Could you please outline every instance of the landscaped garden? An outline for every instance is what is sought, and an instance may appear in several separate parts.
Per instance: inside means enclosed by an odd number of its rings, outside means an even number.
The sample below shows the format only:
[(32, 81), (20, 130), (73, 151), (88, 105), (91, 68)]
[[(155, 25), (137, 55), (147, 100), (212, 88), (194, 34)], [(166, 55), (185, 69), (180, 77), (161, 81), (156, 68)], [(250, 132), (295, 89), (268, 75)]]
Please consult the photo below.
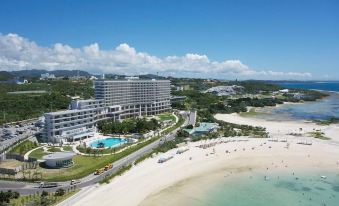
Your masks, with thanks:
[(35, 158), (38, 159), (42, 159), (43, 156), (47, 154), (46, 151), (45, 153), (43, 148), (38, 148), (40, 149), (37, 149), (30, 153), (29, 157)]
[(43, 175), (42, 179), (49, 181), (65, 181), (73, 179), (78, 179), (90, 174), (94, 172), (96, 169), (101, 168), (108, 164), (116, 161), (130, 154), (151, 143), (157, 140), (160, 137), (154, 137), (142, 143), (138, 143), (129, 148), (128, 148), (121, 152), (112, 155), (102, 156), (90, 156), (78, 155), (74, 157), (73, 156), (74, 166), (69, 168), (54, 170), (46, 169), (42, 169)]
[[(101, 168), (110, 163), (113, 163), (118, 160), (123, 158), (132, 153), (159, 139), (159, 136), (156, 136), (142, 142), (137, 143), (131, 146), (120, 152), (110, 155), (101, 156), (101, 155), (94, 156), (90, 156), (78, 155), (73, 157), (74, 165), (73, 167), (55, 170), (47, 169), (42, 169), (43, 176), (42, 177), (43, 180), (52, 181), (65, 181), (73, 179), (78, 179), (90, 174), (94, 172), (96, 169)], [(163, 134), (166, 134), (181, 126), (184, 122), (184, 119), (180, 117), (178, 123), (166, 129)]]
[(170, 113), (165, 113), (157, 115), (159, 117), (160, 121), (172, 120), (170, 121), (175, 122), (175, 117)]
[(37, 147), (38, 147), (38, 144), (39, 143), (35, 142), (28, 140), (26, 140), (22, 142), (12, 148), (9, 153), (14, 154), (24, 155), (24, 154), (33, 149)]

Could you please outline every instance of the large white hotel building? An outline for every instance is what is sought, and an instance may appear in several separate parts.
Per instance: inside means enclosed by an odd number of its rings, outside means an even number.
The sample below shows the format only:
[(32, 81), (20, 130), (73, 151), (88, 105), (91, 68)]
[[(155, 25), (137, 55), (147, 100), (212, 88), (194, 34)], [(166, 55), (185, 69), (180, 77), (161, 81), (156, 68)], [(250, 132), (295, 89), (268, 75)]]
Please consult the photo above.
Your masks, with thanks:
[(44, 136), (46, 141), (54, 142), (69, 141), (75, 141), (85, 137), (94, 135), (96, 122), (105, 119), (113, 119), (116, 121), (120, 121), (126, 118), (141, 116), (154, 115), (170, 110), (170, 80), (151, 80), (129, 79), (127, 80), (97, 80), (94, 82), (95, 90), (95, 99), (71, 101), (70, 110), (47, 113), (44, 114), (45, 120)]

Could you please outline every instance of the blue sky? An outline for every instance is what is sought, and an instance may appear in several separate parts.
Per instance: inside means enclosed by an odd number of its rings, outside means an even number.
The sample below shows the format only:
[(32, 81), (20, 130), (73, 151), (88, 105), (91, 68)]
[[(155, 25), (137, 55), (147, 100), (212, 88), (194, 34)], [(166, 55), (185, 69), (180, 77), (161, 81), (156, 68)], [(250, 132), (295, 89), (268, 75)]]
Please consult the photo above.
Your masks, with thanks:
[[(67, 69), (83, 69), (95, 73), (153, 73), (158, 72), (165, 75), (216, 77), (226, 78), (301, 79), (339, 79), (339, 1), (316, 0), (298, 1), (251, 0), (217, 1), (136, 0), (112, 1), (90, 1), (86, 0), (58, 1), (34, 0), (28, 1), (2, 0), (0, 4), (0, 30), (1, 36), (0, 47), (0, 69), (15, 70), (28, 68)], [(89, 58), (89, 53), (82, 50), (89, 45), (98, 53), (97, 58)], [(18, 42), (25, 49), (16, 49)], [(55, 58), (45, 57), (46, 52)], [(38, 49), (32, 48), (32, 41)], [(80, 63), (84, 59), (91, 62)], [(95, 66), (99, 62), (103, 62), (100, 66)], [(67, 59), (59, 56), (73, 57)], [(56, 47), (57, 42), (62, 44)], [(32, 56), (37, 58), (32, 61)], [(36, 50), (40, 51), (37, 55)]]

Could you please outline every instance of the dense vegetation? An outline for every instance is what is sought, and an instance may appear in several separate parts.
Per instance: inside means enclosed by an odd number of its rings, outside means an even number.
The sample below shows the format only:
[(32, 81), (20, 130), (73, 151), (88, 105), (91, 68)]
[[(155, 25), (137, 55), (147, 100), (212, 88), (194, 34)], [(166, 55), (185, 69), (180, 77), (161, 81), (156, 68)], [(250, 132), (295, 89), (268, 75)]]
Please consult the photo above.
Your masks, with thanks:
[[(187, 80), (189, 79), (178, 79), (172, 82), (178, 85), (189, 85), (188, 89), (183, 91), (172, 91), (173, 95), (187, 96), (187, 100), (183, 103), (177, 103), (172, 105), (173, 108), (178, 109), (198, 109), (198, 121), (206, 121), (213, 122), (213, 115), (217, 113), (247, 112), (247, 106), (259, 107), (268, 106), (274, 106), (277, 104), (281, 104), (285, 102), (313, 101), (326, 96), (326, 94), (317, 91), (296, 89), (290, 89), (290, 93), (276, 95), (278, 96), (273, 98), (273, 92), (279, 90), (283, 89), (280, 85), (269, 84), (262, 81), (219, 81), (207, 82), (201, 79)], [(249, 94), (254, 97), (242, 97), (232, 98), (229, 96), (219, 96), (209, 93), (202, 93), (208, 88), (215, 86), (220, 86), (223, 85), (238, 85), (244, 87), (243, 94)], [(293, 93), (301, 93), (301, 97), (295, 97)], [(260, 98), (253, 96), (259, 94), (260, 94)]]
[(31, 195), (19, 196), (19, 194), (18, 193), (9, 191), (5, 192), (0, 192), (0, 196), (2, 195), (1, 193), (6, 194), (6, 193), (11, 195), (12, 197), (9, 201), (2, 205), (0, 201), (0, 206), (5, 205), (17, 206), (26, 205), (43, 206), (56, 205), (74, 194), (78, 191), (75, 186), (71, 187), (71, 188), (66, 190), (61, 188), (57, 190), (54, 193), (45, 191), (39, 192), (35, 194)]
[(0, 191), (0, 206), (8, 205), (12, 199), (17, 199), (21, 196), (20, 195), (18, 192), (9, 190), (7, 191)]
[(138, 133), (146, 133), (150, 131), (151, 130), (155, 130), (161, 127), (159, 123), (156, 119), (152, 118), (151, 120), (146, 120), (146, 118), (130, 118), (132, 119), (127, 119), (122, 121), (122, 122), (111, 120), (102, 121), (98, 123), (98, 127), (99, 131), (105, 134), (117, 134)]
[[(33, 83), (20, 85), (12, 84), (0, 84), (0, 124), (34, 118), (41, 116), (45, 112), (55, 111), (63, 109), (67, 109), (71, 101), (70, 96), (79, 96), (83, 98), (89, 98), (93, 96), (94, 92), (92, 86), (93, 85), (91, 81), (81, 81), (75, 82), (67, 80), (60, 80), (56, 81), (40, 81)], [(15, 94), (8, 94), (8, 92), (21, 91), (27, 91), (29, 90), (43, 90), (47, 93)]]
[(0, 71), (0, 81), (5, 81), (9, 80), (13, 78), (13, 75), (11, 73), (4, 71)]

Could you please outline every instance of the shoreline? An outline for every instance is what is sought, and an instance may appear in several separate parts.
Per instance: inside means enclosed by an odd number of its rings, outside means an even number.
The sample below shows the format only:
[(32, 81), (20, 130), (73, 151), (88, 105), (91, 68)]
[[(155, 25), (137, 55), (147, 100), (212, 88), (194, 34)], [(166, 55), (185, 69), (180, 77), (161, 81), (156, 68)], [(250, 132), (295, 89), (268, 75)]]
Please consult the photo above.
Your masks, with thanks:
[[(327, 92), (328, 96), (313, 101), (295, 102), (284, 102), (281, 104), (276, 104), (275, 106), (253, 107), (249, 109), (253, 108), (254, 112), (250, 115), (248, 117), (255, 117), (259, 119), (263, 119), (277, 121), (299, 121), (312, 122), (320, 124), (323, 122), (327, 124), (338, 124), (335, 122), (331, 122), (332, 119), (338, 119), (339, 117), (334, 116), (333, 112), (334, 107), (330, 105), (323, 105), (323, 102), (332, 101), (333, 103), (333, 98), (338, 99), (339, 92), (335, 93), (325, 91), (323, 92)], [(308, 106), (310, 110), (314, 109), (315, 104), (320, 108), (327, 106), (331, 108), (331, 110), (325, 111), (324, 116), (320, 117), (304, 116), (299, 116), (306, 112), (302, 110), (303, 107), (308, 108)], [(301, 108), (301, 112), (297, 110), (298, 107), (292, 107), (296, 110), (291, 109), (294, 111), (283, 113), (274, 111), (276, 108), (284, 110), (284, 109), (288, 109), (290, 105), (295, 105), (300, 106), (305, 105)], [(245, 112), (241, 116), (247, 117)], [(318, 112), (314, 115), (320, 115)], [(333, 104), (337, 105), (336, 103)], [(246, 111), (249, 112), (249, 110)]]
[[(217, 114), (216, 118), (225, 121), (233, 121), (232, 123), (242, 123), (250, 125), (254, 123), (258, 124), (267, 128), (270, 132), (271, 137), (280, 140), (286, 139), (287, 142), (273, 142), (266, 139), (241, 137), (229, 138), (225, 138), (195, 142), (190, 142), (188, 146), (190, 150), (180, 155), (175, 154), (177, 149), (170, 150), (164, 154), (159, 154), (140, 163), (132, 168), (121, 176), (114, 178), (111, 183), (96, 188), (91, 193), (80, 199), (73, 205), (94, 205), (99, 202), (103, 205), (110, 205), (113, 203), (119, 205), (158, 205), (167, 202), (171, 202), (172, 198), (165, 193), (179, 185), (188, 185), (184, 194), (200, 193), (188, 184), (191, 181), (199, 183), (205, 177), (217, 174), (226, 174), (231, 171), (236, 171), (244, 167), (246, 171), (283, 171), (291, 173), (295, 170), (303, 170), (308, 171), (320, 168), (325, 171), (338, 171), (339, 141), (339, 137), (335, 137), (339, 132), (339, 127), (334, 126), (320, 126), (312, 123), (298, 122), (274, 122), (251, 118), (247, 118), (241, 117), (237, 114)], [(321, 127), (332, 139), (326, 141), (309, 137), (305, 134), (312, 130)], [(162, 164), (157, 163), (158, 159), (167, 155), (174, 155), (174, 158)], [(301, 136), (295, 137), (296, 136), (285, 134), (293, 130), (299, 131), (300, 127), (303, 128)], [(196, 147), (200, 144), (216, 143), (215, 146), (204, 149)], [(312, 141), (312, 145), (308, 146), (297, 143), (305, 140)], [(207, 189), (216, 183), (212, 181), (208, 184), (204, 185)], [(192, 196), (183, 196), (183, 200), (186, 198), (195, 198)], [(102, 194), (107, 194), (107, 197), (102, 198)], [(218, 178), (214, 179), (217, 183)]]

